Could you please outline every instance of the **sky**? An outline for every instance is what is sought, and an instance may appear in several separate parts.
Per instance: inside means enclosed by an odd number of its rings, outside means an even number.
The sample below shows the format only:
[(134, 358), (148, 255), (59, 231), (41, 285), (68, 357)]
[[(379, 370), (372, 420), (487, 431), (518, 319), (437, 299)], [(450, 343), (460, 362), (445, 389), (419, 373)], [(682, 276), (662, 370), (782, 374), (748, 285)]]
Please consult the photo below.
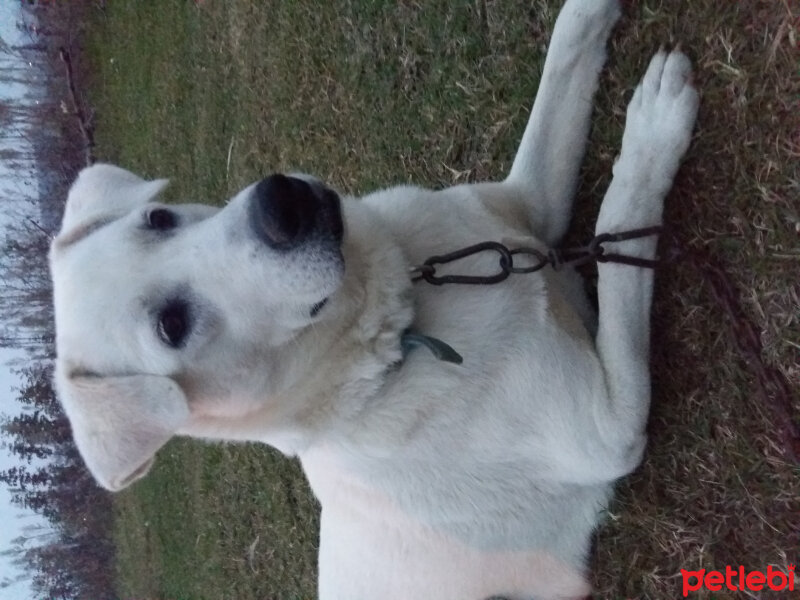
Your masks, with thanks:
[[(0, 484), (0, 553), (9, 548), (12, 540), (23, 533), (23, 526), (40, 525), (45, 522), (39, 517), (10, 504), (10, 496), (4, 484)], [(7, 416), (20, 412), (13, 401), (16, 395), (11, 389), (19, 386), (19, 379), (10, 371), (15, 363), (18, 368), (25, 354), (0, 347), (0, 414)], [(22, 41), (22, 34), (16, 30), (16, 24), (20, 19), (20, 3), (7, 0), (0, 0), (0, 37), (6, 44), (13, 45)], [(0, 589), (0, 600), (26, 600), (35, 598), (27, 582), (23, 581), (4, 589)], [(12, 175), (0, 160), (0, 190), (21, 190), (25, 187), (10, 178), (20, 176), (16, 173)], [(7, 577), (14, 579), (21, 573), (10, 563), (8, 558), (0, 555), (0, 583)], [(0, 471), (19, 463), (18, 459), (10, 454), (4, 449), (0, 449)], [(22, 92), (18, 85), (13, 88), (0, 81), (0, 99), (6, 99)], [(0, 238), (4, 225), (5, 217), (0, 208)], [(28, 188), (35, 190), (35, 185)]]

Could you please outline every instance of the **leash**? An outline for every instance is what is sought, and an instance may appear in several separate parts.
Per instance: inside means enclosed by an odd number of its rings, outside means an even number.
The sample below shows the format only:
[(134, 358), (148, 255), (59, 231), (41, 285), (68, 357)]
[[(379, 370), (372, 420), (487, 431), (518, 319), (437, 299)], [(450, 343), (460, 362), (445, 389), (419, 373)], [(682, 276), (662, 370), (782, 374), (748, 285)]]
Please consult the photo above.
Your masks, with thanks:
[[(660, 225), (621, 232), (598, 234), (585, 246), (560, 249), (550, 249), (544, 252), (532, 247), (509, 248), (498, 242), (488, 241), (469, 246), (447, 254), (431, 256), (423, 264), (409, 269), (413, 283), (424, 281), (433, 285), (456, 284), (490, 285), (502, 282), (512, 274), (524, 274), (536, 272), (548, 266), (557, 271), (566, 265), (577, 266), (593, 261), (600, 263), (615, 263), (644, 268), (656, 268), (661, 261), (620, 254), (606, 252), (603, 244), (659, 235), (664, 230)], [(453, 262), (488, 250), (499, 254), (499, 270), (496, 274), (487, 276), (469, 275), (436, 275), (436, 266)], [(432, 352), (437, 359), (459, 365), (464, 361), (460, 354), (442, 340), (406, 329), (400, 338), (404, 358), (416, 347), (423, 346)], [(524, 257), (528, 259), (528, 266), (515, 266), (515, 257)]]
[[(433, 285), (458, 284), (490, 285), (502, 282), (512, 274), (524, 274), (536, 272), (549, 265), (556, 271), (567, 265), (577, 266), (593, 261), (600, 263), (616, 263), (645, 268), (656, 268), (661, 261), (614, 253), (606, 253), (603, 243), (618, 242), (657, 235), (664, 230), (660, 225), (622, 232), (598, 234), (585, 246), (561, 249), (550, 249), (544, 252), (532, 247), (523, 247), (511, 249), (498, 242), (488, 241), (466, 247), (447, 254), (432, 256), (419, 265), (411, 268), (410, 273), (413, 282), (424, 281)], [(499, 256), (499, 270), (496, 274), (487, 276), (465, 275), (436, 275), (436, 266), (453, 262), (475, 254), (489, 251), (496, 252)], [(527, 256), (528, 266), (514, 266), (515, 257)]]

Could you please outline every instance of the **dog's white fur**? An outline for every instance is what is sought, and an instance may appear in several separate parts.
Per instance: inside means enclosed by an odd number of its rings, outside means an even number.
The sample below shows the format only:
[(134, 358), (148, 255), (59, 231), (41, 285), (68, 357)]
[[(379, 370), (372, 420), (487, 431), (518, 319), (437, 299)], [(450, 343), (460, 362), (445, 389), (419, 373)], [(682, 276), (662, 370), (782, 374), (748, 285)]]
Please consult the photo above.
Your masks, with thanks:
[[(246, 232), (244, 208), (254, 188), (243, 189), (223, 210), (193, 205), (178, 207), (180, 230), (164, 239), (144, 238), (140, 222), (166, 182), (147, 182), (117, 167), (99, 165), (83, 170), (70, 192), (62, 229), (51, 249), (57, 332), (57, 387), (80, 451), (100, 484), (118, 490), (145, 473), (156, 451), (173, 435), (266, 442), (299, 459), (322, 506), (319, 593), (322, 599), (429, 598), (463, 600), (502, 595), (510, 599), (578, 597), (589, 592), (584, 576), (591, 535), (601, 518), (615, 480), (633, 470), (642, 458), (649, 401), (648, 338), (653, 275), (649, 270), (610, 264), (599, 265), (599, 316), (594, 317), (574, 273), (549, 271), (515, 276), (496, 286), (435, 286), (409, 283), (408, 268), (428, 257), (488, 239), (543, 248), (559, 241), (566, 230), (607, 38), (620, 12), (616, 0), (568, 0), (557, 21), (536, 102), (510, 174), (504, 182), (460, 186), (436, 192), (402, 186), (342, 201), (346, 232), (341, 251), (345, 270), (332, 254), (316, 247), (276, 254)], [(664, 199), (690, 139), (698, 102), (687, 59), (679, 52), (656, 54), (629, 105), (622, 149), (596, 224), (600, 233), (660, 224)], [(176, 350), (159, 341), (152, 312), (176, 287), (191, 296), (196, 317), (186, 346)], [(438, 361), (423, 347), (402, 358), (399, 336), (408, 326), (446, 341), (464, 356), (463, 366)], [(654, 239), (620, 242), (614, 251), (653, 258)], [(478, 255), (458, 263), (460, 272), (492, 272), (497, 257)], [(308, 308), (329, 295), (330, 302), (314, 317)]]

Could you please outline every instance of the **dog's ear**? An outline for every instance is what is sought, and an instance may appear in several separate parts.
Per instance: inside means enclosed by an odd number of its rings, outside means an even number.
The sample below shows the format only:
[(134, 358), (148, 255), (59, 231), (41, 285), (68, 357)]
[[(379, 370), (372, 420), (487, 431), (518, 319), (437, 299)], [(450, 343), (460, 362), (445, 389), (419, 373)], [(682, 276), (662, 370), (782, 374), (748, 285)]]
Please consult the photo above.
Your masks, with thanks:
[(99, 377), (87, 375), (68, 377), (57, 369), (56, 384), (60, 399), (71, 425), (76, 446), (93, 476), (104, 487), (112, 491), (118, 491), (146, 474), (153, 462), (155, 454), (189, 418), (189, 410), (184, 394), (178, 385), (170, 378), (152, 375), (137, 375), (114, 377)]
[(122, 168), (107, 164), (96, 164), (82, 170), (73, 184), (69, 192), (62, 222), (61, 233), (69, 231), (78, 225), (91, 223), (100, 219), (120, 217), (136, 207), (151, 201), (157, 197), (169, 182), (165, 179), (160, 179), (148, 181)]

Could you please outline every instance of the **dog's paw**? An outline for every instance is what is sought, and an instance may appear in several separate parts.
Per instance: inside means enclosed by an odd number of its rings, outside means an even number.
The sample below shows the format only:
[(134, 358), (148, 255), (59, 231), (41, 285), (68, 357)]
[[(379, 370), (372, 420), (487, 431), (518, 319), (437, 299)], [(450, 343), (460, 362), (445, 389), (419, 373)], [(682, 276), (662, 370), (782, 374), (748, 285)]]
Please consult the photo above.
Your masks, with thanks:
[(689, 59), (678, 50), (668, 53), (661, 50), (653, 58), (628, 107), (625, 130), (623, 137), (621, 160), (636, 162), (638, 168), (647, 169), (654, 175), (662, 175), (664, 183), (671, 183), (682, 157), (688, 148), (699, 105), (699, 96), (692, 83), (692, 68)]
[[(654, 56), (628, 107), (621, 153), (613, 168), (614, 178), (602, 205), (598, 219), (598, 232), (655, 225), (661, 222), (664, 199), (671, 186), (682, 157), (688, 148), (699, 105), (698, 93), (693, 86), (691, 78), (692, 69), (689, 59), (677, 50), (670, 53), (661, 50)], [(650, 256), (654, 250), (653, 240), (625, 242), (626, 247), (638, 247), (637, 256)], [(644, 251), (645, 246), (653, 246)]]

